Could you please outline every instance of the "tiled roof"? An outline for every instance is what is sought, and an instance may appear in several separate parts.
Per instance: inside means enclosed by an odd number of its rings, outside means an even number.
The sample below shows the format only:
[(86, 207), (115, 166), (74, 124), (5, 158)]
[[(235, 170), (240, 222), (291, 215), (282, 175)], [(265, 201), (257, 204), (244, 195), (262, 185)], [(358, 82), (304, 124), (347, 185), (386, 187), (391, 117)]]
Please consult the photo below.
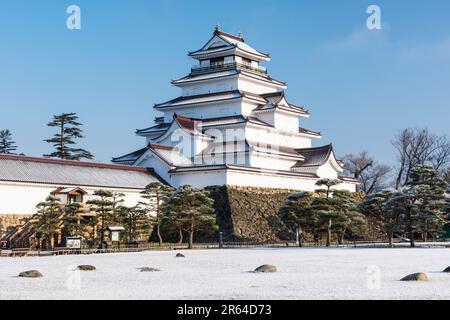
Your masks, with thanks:
[(321, 166), (326, 163), (333, 152), (333, 148), (331, 144), (322, 147), (312, 148), (296, 149), (296, 151), (306, 158), (305, 160), (297, 163), (294, 167), (295, 168), (308, 167), (312, 167)]
[(116, 163), (133, 162), (142, 155), (144, 154), (147, 149), (148, 148), (143, 148), (123, 156), (114, 158), (113, 157), (112, 162)]
[(220, 52), (224, 50), (235, 50), (237, 49), (242, 51), (253, 55), (258, 56), (266, 60), (270, 60), (270, 56), (267, 54), (259, 51), (246, 44), (243, 38), (237, 37), (233, 35), (221, 31), (215, 30), (213, 37), (207, 43), (208, 45), (215, 36), (223, 40), (227, 44), (219, 47), (210, 48), (206, 49), (206, 44), (202, 49), (189, 53), (190, 56), (195, 56), (200, 54), (209, 53)]
[(61, 160), (10, 155), (0, 155), (0, 181), (48, 184), (66, 186), (86, 186), (102, 188), (124, 188), (139, 189), (143, 188), (150, 183), (158, 180), (149, 169), (138, 167), (119, 165)]

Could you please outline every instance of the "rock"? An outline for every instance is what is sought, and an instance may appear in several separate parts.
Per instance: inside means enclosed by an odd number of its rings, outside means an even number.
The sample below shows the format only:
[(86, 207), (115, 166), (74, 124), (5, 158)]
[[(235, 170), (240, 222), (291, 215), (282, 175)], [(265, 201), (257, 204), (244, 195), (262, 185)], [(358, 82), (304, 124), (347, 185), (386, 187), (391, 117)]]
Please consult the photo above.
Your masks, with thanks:
[(448, 273), (450, 273), (450, 266), (446, 268), (443, 272)]
[(423, 273), (413, 273), (415, 274), (411, 274), (401, 279), (401, 281), (428, 281), (428, 277), (427, 274)]
[(184, 258), (186, 257), (182, 254), (181, 253), (177, 253), (176, 256), (176, 258)]
[(161, 270), (159, 269), (148, 267), (144, 267), (139, 269), (141, 272), (158, 272)]
[(19, 275), (19, 277), (32, 278), (36, 278), (43, 277), (43, 276), (39, 271), (35, 270), (31, 270), (29, 271), (21, 272)]
[(91, 265), (81, 265), (77, 267), (78, 270), (83, 271), (95, 271), (96, 269), (97, 268)]
[(263, 265), (254, 270), (256, 271), (254, 272), (267, 273), (272, 273), (277, 272), (277, 268), (275, 266), (271, 265)]

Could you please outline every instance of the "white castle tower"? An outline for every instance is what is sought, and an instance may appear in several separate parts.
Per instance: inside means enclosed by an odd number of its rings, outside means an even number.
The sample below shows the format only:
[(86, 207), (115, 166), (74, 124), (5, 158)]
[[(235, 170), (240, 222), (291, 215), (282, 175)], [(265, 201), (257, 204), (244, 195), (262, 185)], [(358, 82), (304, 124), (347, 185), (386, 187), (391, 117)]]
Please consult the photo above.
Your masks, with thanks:
[(188, 184), (198, 187), (225, 185), (291, 189), (309, 191), (317, 190), (316, 181), (322, 178), (341, 179), (342, 183), (338, 188), (355, 191), (357, 183), (355, 179), (339, 176), (343, 172), (342, 163), (336, 159), (332, 145), (313, 147), (312, 141), (321, 138), (321, 133), (302, 128), (303, 121), (309, 117), (309, 112), (303, 107), (290, 103), (285, 96), (286, 83), (271, 78), (261, 63), (270, 61), (270, 56), (254, 49), (245, 42), (242, 35), (236, 36), (222, 32), (217, 26), (213, 36), (200, 50), (188, 53), (190, 57), (198, 61), (198, 65), (192, 68), (190, 74), (171, 83), (181, 89), (181, 96), (169, 101), (154, 105), (155, 110), (163, 113), (163, 117), (157, 117), (153, 126), (137, 131), (137, 135), (146, 138), (145, 148), (115, 159), (112, 162), (152, 168), (165, 181), (175, 187)]

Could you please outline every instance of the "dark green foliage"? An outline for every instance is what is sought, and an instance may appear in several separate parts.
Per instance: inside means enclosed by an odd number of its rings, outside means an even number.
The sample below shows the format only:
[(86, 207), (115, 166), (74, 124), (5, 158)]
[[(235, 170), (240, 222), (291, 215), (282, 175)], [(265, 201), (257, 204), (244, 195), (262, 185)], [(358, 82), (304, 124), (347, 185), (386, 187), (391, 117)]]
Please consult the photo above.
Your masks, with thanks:
[(17, 149), (17, 145), (16, 147), (15, 142), (12, 137), (12, 133), (8, 130), (7, 129), (5, 130), (0, 130), (0, 154), (13, 154)]
[(214, 202), (211, 198), (209, 192), (203, 189), (198, 189), (191, 186), (182, 186), (172, 194), (172, 195), (162, 207), (163, 214), (165, 222), (171, 225), (178, 227), (189, 234), (189, 247), (192, 248), (194, 240), (194, 234), (199, 231), (206, 232), (213, 232), (217, 230), (215, 211), (213, 207)]
[(445, 210), (445, 191), (447, 187), (447, 183), (440, 177), (436, 169), (431, 166), (425, 165), (420, 165), (411, 170), (410, 178), (405, 188), (393, 195), (387, 203), (388, 209), (399, 215), (398, 224), (398, 229), (408, 234), (410, 239), (411, 247), (415, 247), (415, 233), (421, 233), (425, 241), (429, 232), (438, 232), (445, 223), (444, 208)]
[(34, 218), (35, 218), (35, 232), (40, 235), (41, 239), (47, 241), (48, 248), (53, 249), (55, 246), (55, 237), (59, 229), (61, 220), (62, 212), (62, 206), (60, 202), (60, 199), (52, 196), (48, 196), (45, 201), (38, 204), (36, 208), (37, 208), (37, 213)]
[(52, 120), (47, 125), (50, 127), (58, 128), (58, 133), (51, 138), (43, 141), (50, 143), (56, 150), (55, 152), (43, 156), (58, 158), (68, 160), (93, 159), (94, 156), (89, 152), (83, 149), (74, 147), (76, 143), (75, 139), (83, 138), (82, 131), (79, 127), (83, 125), (78, 122), (78, 116), (74, 113), (64, 113), (60, 115), (54, 115)]
[(163, 218), (162, 205), (168, 201), (175, 190), (170, 186), (164, 184), (160, 182), (155, 182), (150, 184), (149, 184), (141, 194), (142, 198), (147, 201), (142, 203), (142, 204), (147, 212), (147, 214), (153, 214), (153, 222), (156, 227), (156, 231), (160, 247), (163, 243), (161, 232), (161, 225)]
[(365, 214), (368, 218), (375, 222), (375, 227), (382, 231), (387, 235), (390, 247), (393, 245), (393, 238), (394, 232), (398, 232), (399, 211), (395, 210), (390, 210), (386, 203), (394, 196), (394, 191), (389, 190), (385, 190), (368, 195), (364, 200), (359, 206), (359, 210)]
[(63, 235), (72, 236), (81, 236), (83, 232), (82, 228), (81, 219), (79, 215), (81, 213), (82, 205), (79, 203), (73, 203), (66, 205), (63, 209), (64, 214), (63, 221), (64, 226), (63, 231)]
[(95, 199), (87, 202), (91, 207), (96, 214), (96, 217), (92, 218), (91, 225), (93, 228), (98, 227), (100, 232), (100, 244), (103, 248), (105, 229), (108, 223), (113, 222), (115, 219), (114, 214), (113, 216), (115, 203), (114, 200), (114, 193), (110, 191), (99, 190), (94, 192)]
[(120, 222), (119, 222), (125, 229), (125, 240), (128, 241), (138, 240), (142, 234), (148, 233), (152, 226), (152, 221), (146, 210), (139, 205), (133, 207), (119, 206), (117, 209), (117, 216)]

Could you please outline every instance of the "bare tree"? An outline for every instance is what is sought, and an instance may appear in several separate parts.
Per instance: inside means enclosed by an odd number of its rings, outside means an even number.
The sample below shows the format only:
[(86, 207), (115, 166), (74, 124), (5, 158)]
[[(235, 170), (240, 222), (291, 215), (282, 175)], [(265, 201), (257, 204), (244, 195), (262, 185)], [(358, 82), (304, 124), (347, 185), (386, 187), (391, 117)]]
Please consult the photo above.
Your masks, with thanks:
[(395, 184), (396, 190), (406, 185), (409, 181), (411, 170), (416, 167), (422, 165), (431, 165), (438, 171), (442, 172), (450, 162), (450, 139), (446, 136), (440, 136), (430, 133), (428, 129), (415, 129), (409, 128), (401, 131), (392, 142), (392, 144), (397, 151), (398, 157), (398, 163)]
[(347, 174), (352, 176), (355, 178), (360, 180), (359, 191), (365, 192), (367, 195), (381, 190), (386, 187), (386, 182), (390, 172), (391, 172), (391, 167), (382, 164), (378, 164), (365, 150), (356, 155), (352, 154), (344, 156), (344, 167)]

